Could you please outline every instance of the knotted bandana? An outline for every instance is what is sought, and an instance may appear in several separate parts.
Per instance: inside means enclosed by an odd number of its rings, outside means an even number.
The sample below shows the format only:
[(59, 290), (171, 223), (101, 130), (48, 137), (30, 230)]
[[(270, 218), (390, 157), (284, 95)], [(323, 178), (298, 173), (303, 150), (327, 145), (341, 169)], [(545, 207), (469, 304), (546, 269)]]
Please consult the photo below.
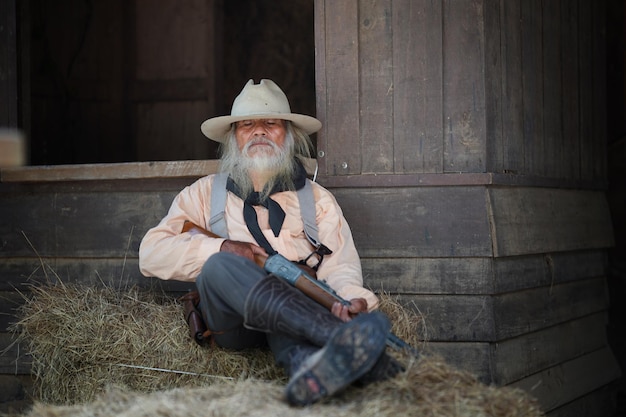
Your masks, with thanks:
[[(263, 234), (258, 223), (258, 219), (254, 206), (259, 205), (265, 207), (268, 211), (270, 227), (275, 237), (278, 237), (284, 221), (285, 213), (278, 203), (269, 197), (262, 199), (259, 192), (253, 192), (244, 200), (243, 215), (247, 227), (259, 245), (263, 247), (269, 255), (276, 253)], [(305, 186), (306, 178), (306, 171), (300, 161), (296, 160), (296, 170), (294, 178), (294, 185), (297, 190)], [(232, 192), (240, 198), (242, 198), (241, 191), (235, 182), (229, 177), (227, 183), (227, 190)], [(283, 184), (277, 184), (268, 195), (290, 190)]]

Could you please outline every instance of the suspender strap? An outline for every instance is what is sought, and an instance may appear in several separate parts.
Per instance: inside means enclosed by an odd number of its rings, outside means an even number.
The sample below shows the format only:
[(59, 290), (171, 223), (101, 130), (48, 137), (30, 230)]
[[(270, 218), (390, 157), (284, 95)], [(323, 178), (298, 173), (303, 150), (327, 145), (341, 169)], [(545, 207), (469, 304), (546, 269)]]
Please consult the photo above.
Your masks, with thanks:
[(305, 235), (309, 241), (315, 248), (319, 248), (321, 244), (319, 241), (318, 230), (316, 220), (316, 215), (315, 204), (312, 185), (311, 181), (307, 179), (304, 187), (297, 191), (297, 194), (299, 201), (301, 216), (303, 222)]
[(224, 173), (219, 173), (214, 176), (211, 192), (211, 217), (209, 221), (209, 227), (212, 232), (224, 238), (228, 238), (228, 234), (225, 219), (225, 210), (227, 194), (226, 187), (228, 178), (228, 174)]

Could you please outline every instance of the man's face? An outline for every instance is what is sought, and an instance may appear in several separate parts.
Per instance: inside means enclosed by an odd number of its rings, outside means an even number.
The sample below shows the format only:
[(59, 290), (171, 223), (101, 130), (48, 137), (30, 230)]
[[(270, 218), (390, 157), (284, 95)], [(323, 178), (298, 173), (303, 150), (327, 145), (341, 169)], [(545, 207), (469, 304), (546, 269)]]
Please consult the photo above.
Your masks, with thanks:
[(246, 120), (237, 122), (235, 133), (238, 147), (242, 154), (249, 157), (264, 156), (275, 156), (284, 145), (286, 134), (286, 130), (284, 121), (280, 119), (257, 119), (253, 120)]

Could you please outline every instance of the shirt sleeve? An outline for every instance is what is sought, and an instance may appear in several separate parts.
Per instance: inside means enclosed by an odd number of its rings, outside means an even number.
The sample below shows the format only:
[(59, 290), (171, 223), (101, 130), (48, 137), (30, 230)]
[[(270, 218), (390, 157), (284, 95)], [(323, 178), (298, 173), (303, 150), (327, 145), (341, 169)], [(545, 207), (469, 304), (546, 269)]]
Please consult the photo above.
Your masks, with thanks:
[(224, 238), (211, 238), (199, 233), (181, 233), (184, 222), (188, 220), (206, 228), (210, 214), (210, 190), (213, 176), (208, 176), (200, 179), (191, 185), (183, 189), (174, 199), (167, 214), (158, 225), (148, 230), (141, 242), (139, 250), (139, 267), (142, 274), (149, 277), (155, 277), (166, 280), (195, 281), (208, 257), (219, 251)]
[(378, 307), (379, 301), (375, 294), (368, 289), (364, 288), (363, 283), (362, 271), (360, 259), (354, 243), (351, 231), (341, 209), (333, 195), (327, 190), (315, 183), (316, 203), (316, 217), (320, 241), (330, 248), (334, 253), (325, 257), (317, 273), (318, 279), (324, 281), (344, 299), (349, 300), (356, 298), (364, 298), (367, 302), (370, 311)]

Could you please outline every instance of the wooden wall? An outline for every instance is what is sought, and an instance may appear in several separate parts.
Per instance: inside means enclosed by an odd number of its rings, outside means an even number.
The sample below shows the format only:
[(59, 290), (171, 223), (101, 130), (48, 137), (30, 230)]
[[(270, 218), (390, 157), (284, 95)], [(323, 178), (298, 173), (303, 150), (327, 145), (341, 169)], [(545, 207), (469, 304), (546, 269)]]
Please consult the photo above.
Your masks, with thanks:
[(610, 386), (621, 372), (608, 345), (606, 332), (609, 303), (607, 281), (607, 250), (614, 244), (606, 191), (605, 3), (592, 1), (488, 0), (430, 2), (401, 0), (316, 2), (318, 115), (325, 123), (317, 141), (322, 183), (334, 190), (353, 229), (368, 284), (397, 294), (426, 318), (427, 348), (476, 373), (486, 382), (522, 387), (537, 396), (547, 412), (555, 416), (608, 415), (614, 404)]
[[(551, 415), (576, 415), (584, 404), (605, 406), (588, 415), (600, 415), (611, 407), (613, 392), (603, 388), (618, 376), (613, 357), (607, 346), (605, 328), (608, 304), (605, 279), (607, 254), (601, 248), (610, 244), (610, 224), (606, 219), (606, 203), (602, 191), (466, 184), (360, 188), (342, 187), (333, 189), (351, 225), (363, 263), (366, 284), (377, 291), (389, 291), (424, 317), (425, 327), (416, 330), (426, 337), (423, 349), (443, 355), (451, 364), (475, 373), (483, 382), (522, 387), (537, 396)], [(13, 321), (13, 314), (29, 284), (58, 280), (88, 284), (103, 282), (121, 287), (132, 285), (162, 288), (175, 294), (190, 289), (188, 284), (143, 278), (137, 268), (137, 253), (141, 237), (165, 214), (175, 194), (194, 179), (216, 169), (215, 161), (173, 162), (64, 166), (3, 169), (0, 187), (0, 234), (3, 244), (0, 250), (0, 330), (0, 349), (12, 345), (7, 328)], [(0, 373), (26, 375), (30, 372), (28, 353), (15, 344), (0, 359)], [(543, 201), (550, 201), (552, 216), (543, 211)], [(570, 210), (565, 217), (558, 213)]]
[(491, 172), (580, 180), (606, 180), (605, 99), (604, 3), (589, 0), (521, 1), (479, 0), (434, 2), (422, 0), (352, 1), (316, 1), (318, 114), (325, 122), (318, 149), (323, 172), (328, 175)]

